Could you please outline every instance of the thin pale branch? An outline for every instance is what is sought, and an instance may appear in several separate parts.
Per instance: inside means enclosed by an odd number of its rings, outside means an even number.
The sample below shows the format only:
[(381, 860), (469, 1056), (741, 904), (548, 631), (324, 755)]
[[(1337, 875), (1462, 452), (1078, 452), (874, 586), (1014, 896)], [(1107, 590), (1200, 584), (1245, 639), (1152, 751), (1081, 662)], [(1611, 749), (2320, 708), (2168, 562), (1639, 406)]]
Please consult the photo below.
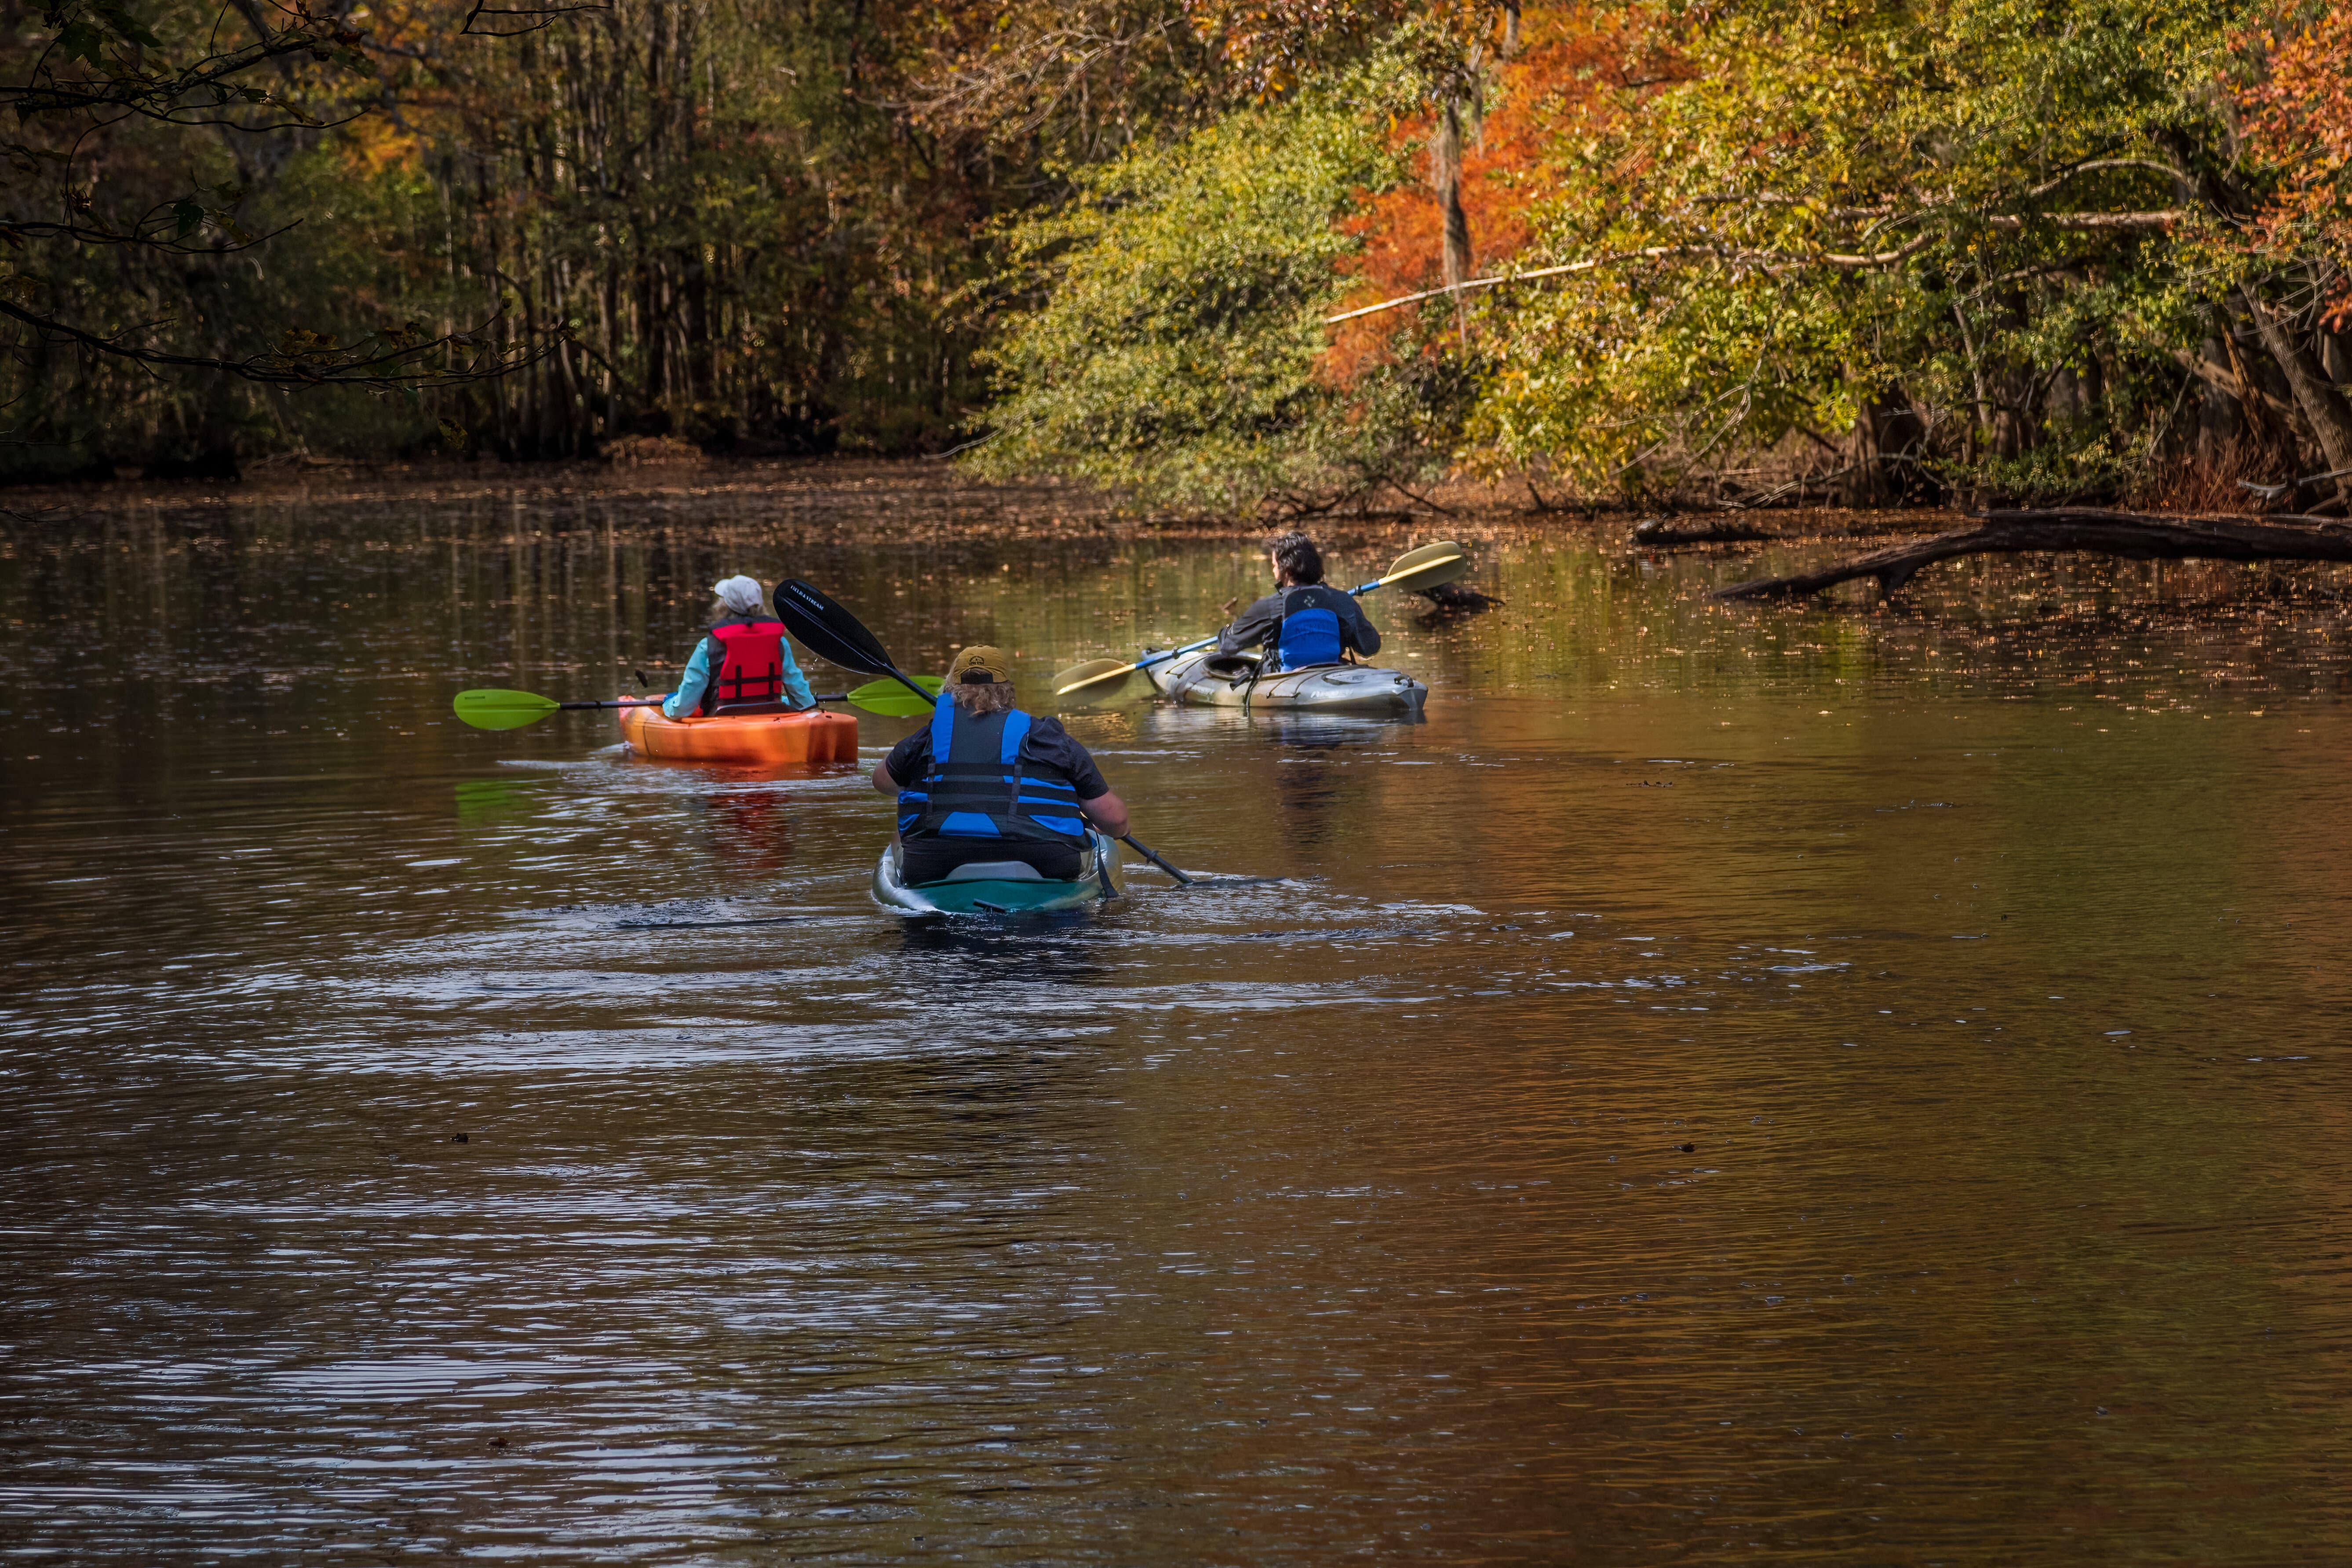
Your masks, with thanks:
[[(1703, 256), (1775, 270), (1822, 265), (1845, 270), (1872, 270), (1897, 265), (1927, 249), (1938, 237), (1931, 232), (1895, 248), (1873, 253), (1796, 252), (1752, 249), (1719, 245), (1696, 245), (1652, 247), (1560, 265), (1468, 279), (1454, 287), (1417, 291), (1326, 317), (1325, 325), (1333, 325), (1429, 300), (1453, 297), (1462, 292), (1582, 273), (1627, 261)], [(2105, 232), (2160, 231), (2196, 216), (2187, 209), (2147, 212), (2039, 215), (2030, 217), (1998, 215), (1979, 220), (1997, 231), (2018, 231), (2033, 223), (2067, 231)]]

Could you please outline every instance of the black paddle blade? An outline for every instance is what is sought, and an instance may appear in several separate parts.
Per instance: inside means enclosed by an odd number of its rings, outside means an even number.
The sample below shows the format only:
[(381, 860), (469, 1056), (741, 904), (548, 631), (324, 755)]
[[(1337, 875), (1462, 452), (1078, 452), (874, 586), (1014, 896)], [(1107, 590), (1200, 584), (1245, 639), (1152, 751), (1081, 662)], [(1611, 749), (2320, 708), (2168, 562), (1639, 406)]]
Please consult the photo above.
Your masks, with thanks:
[(872, 676), (890, 676), (896, 673), (890, 657), (873, 635), (852, 615), (806, 581), (786, 578), (774, 590), (774, 605), (779, 617), (797, 639), (818, 656), (847, 669)]

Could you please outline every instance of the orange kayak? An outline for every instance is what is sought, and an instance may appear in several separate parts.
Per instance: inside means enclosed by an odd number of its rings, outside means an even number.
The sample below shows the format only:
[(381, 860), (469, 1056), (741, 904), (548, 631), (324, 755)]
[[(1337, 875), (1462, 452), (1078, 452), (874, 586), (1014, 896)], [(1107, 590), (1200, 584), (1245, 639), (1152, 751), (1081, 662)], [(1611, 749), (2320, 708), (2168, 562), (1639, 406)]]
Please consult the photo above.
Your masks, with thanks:
[(857, 753), (857, 723), (851, 716), (821, 710), (769, 714), (693, 717), (675, 721), (663, 716), (657, 706), (621, 709), (619, 721), (624, 741), (638, 754), (654, 759), (751, 764), (856, 762)]

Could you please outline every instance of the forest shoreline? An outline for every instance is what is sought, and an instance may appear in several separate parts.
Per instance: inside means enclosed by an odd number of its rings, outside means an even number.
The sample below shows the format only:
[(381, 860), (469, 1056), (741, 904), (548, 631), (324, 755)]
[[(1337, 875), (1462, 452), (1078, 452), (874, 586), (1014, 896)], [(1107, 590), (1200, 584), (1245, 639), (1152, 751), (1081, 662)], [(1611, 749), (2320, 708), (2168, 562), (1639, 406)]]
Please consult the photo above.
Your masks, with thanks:
[(690, 455), (647, 461), (512, 463), (452, 458), (379, 463), (312, 460), (268, 466), (233, 480), (130, 479), (10, 489), (0, 501), (0, 531), (38, 550), (134, 521), (365, 506), (446, 509), (478, 520), (485, 505), (522, 509), (535, 534), (605, 527), (634, 506), (646, 513), (622, 526), (701, 529), (730, 537), (864, 543), (1066, 540), (1122, 544), (1152, 540), (1258, 540), (1286, 527), (1301, 527), (1340, 552), (1455, 537), (1470, 542), (1599, 537), (1631, 553), (1743, 552), (1764, 547), (1918, 539), (1968, 526), (1978, 514), (1945, 506), (1870, 509), (1822, 506), (1662, 512), (1612, 506), (1528, 505), (1524, 486), (1458, 481), (1433, 487), (1410, 510), (1245, 517), (1145, 510), (1079, 479), (999, 480), (935, 458), (845, 457), (747, 458)]

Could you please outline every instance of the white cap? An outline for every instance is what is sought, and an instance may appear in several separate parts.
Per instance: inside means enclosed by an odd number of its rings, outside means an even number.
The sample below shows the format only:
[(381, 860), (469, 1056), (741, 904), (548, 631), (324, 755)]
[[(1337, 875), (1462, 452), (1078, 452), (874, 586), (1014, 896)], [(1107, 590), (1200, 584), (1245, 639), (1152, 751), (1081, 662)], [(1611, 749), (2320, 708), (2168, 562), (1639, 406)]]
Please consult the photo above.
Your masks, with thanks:
[(758, 614), (764, 608), (764, 595), (760, 582), (750, 576), (740, 574), (726, 578), (713, 584), (713, 592), (727, 607), (740, 614)]

